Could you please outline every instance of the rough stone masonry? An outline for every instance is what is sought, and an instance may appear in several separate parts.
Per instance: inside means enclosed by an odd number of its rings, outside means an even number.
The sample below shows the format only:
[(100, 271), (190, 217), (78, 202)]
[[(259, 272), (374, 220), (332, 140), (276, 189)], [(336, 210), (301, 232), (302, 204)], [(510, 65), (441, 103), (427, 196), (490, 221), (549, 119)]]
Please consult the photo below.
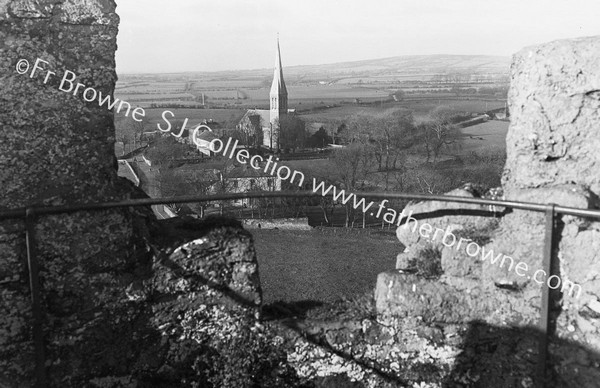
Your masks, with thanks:
[[(526, 48), (514, 55), (511, 70), (511, 83), (508, 99), (511, 121), (507, 137), (507, 158), (502, 181), (506, 199), (540, 203), (549, 203), (586, 209), (600, 209), (600, 66), (600, 36), (568, 40), (563, 40)], [(421, 316), (430, 321), (455, 322), (478, 320), (494, 325), (520, 327), (536, 325), (540, 314), (541, 285), (488, 261), (483, 262), (434, 242), (427, 241), (401, 226), (396, 233), (408, 250), (398, 257), (397, 269), (406, 270), (412, 261), (428, 249), (439, 252), (444, 273), (439, 281), (428, 281), (406, 273), (390, 272), (379, 274), (376, 292), (378, 314), (382, 316)], [(557, 252), (560, 278), (582, 285), (581, 297), (562, 293), (555, 309), (555, 336), (576, 346), (570, 347), (551, 347), (554, 366), (576, 386), (595, 387), (600, 376), (589, 355), (600, 354), (600, 222), (561, 215), (558, 229), (559, 241)], [(485, 207), (452, 205), (436, 202), (409, 204), (407, 211), (413, 211), (413, 216), (456, 208), (464, 214), (423, 219), (430, 224), (441, 229), (449, 227), (455, 234), (473, 238), (485, 247), (527, 263), (530, 268), (541, 269), (544, 238), (544, 214), (515, 210), (503, 216), (497, 226), (491, 217), (465, 215), (464, 211), (486, 211)], [(454, 190), (450, 195), (473, 196), (464, 190)]]
[[(14, 67), (20, 58), (44, 58), (60, 69), (71, 69), (85, 75), (86, 82), (107, 93), (112, 93), (116, 79), (114, 58), (118, 20), (113, 1), (19, 1), (0, 1), (0, 156), (0, 208), (8, 209), (34, 205), (58, 205), (124, 199), (129, 195), (126, 188), (120, 185), (115, 172), (113, 152), (114, 132), (111, 113), (94, 107), (57, 90), (56, 85), (43, 85), (42, 80), (33, 80), (18, 74)], [(113, 291), (127, 282), (119, 272), (135, 264), (132, 218), (128, 211), (109, 211), (100, 213), (82, 213), (41, 218), (36, 229), (45, 299), (44, 309), (49, 319), (44, 329), (57, 335), (49, 339), (49, 357), (69, 362), (64, 346), (70, 341), (73, 347), (86, 333), (77, 323), (85, 316), (93, 327), (111, 326), (102, 306), (115, 295)], [(25, 255), (24, 224), (19, 220), (0, 222), (0, 366), (1, 374), (13, 384), (32, 386), (34, 361), (31, 337), (31, 314)]]
[[(252, 324), (262, 300), (256, 261), (251, 235), (238, 224), (224, 220), (201, 223), (157, 224), (148, 209), (125, 209), (38, 217), (35, 229), (39, 260), (48, 387), (120, 386), (147, 386), (156, 378), (170, 386), (184, 386), (181, 378), (190, 374), (199, 349), (194, 344), (201, 340), (206, 345), (219, 339), (214, 334), (225, 321), (234, 326)], [(113, 0), (0, 0), (0, 210), (31, 206), (59, 205), (122, 200), (142, 196), (128, 182), (118, 178), (114, 147), (113, 115), (110, 111), (59, 90), (60, 76), (47, 81), (18, 74), (16, 64), (24, 57), (32, 64), (39, 57), (61, 72), (67, 69), (77, 74), (79, 81), (107, 95), (113, 95), (116, 78), (114, 57), (119, 20)], [(35, 361), (31, 330), (31, 306), (26, 255), (25, 229), (23, 220), (0, 221), (0, 388), (33, 386)]]

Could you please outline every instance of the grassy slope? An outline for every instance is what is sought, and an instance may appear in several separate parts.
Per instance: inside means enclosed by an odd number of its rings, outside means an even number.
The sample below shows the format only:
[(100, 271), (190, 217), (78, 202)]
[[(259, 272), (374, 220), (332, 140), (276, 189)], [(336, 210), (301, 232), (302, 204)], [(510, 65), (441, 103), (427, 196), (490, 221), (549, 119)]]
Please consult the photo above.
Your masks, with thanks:
[(481, 96), (473, 96), (469, 100), (463, 99), (458, 99), (454, 97), (448, 98), (433, 98), (429, 97), (420, 99), (409, 95), (404, 102), (392, 103), (384, 103), (380, 105), (363, 106), (359, 105), (347, 105), (312, 113), (302, 114), (300, 117), (308, 122), (314, 121), (333, 122), (346, 120), (354, 114), (358, 114), (375, 115), (387, 110), (411, 110), (416, 121), (419, 122), (427, 120), (428, 113), (437, 106), (444, 105), (460, 112), (482, 112), (488, 110), (504, 107), (504, 101), (485, 101), (485, 98)]
[(509, 122), (505, 121), (498, 121), (494, 120), (462, 129), (462, 132), (465, 137), (463, 146), (461, 150), (463, 154), (472, 151), (481, 151), (487, 148), (503, 151), (506, 149), (506, 137), (508, 130)]
[(371, 231), (330, 228), (325, 230), (315, 229), (308, 231), (274, 230), (252, 230), (258, 257), (260, 274), (265, 303), (271, 303), (277, 300), (282, 300), (287, 302), (307, 300), (330, 302), (343, 297), (352, 297), (373, 289), (375, 285), (377, 274), (394, 268), (396, 255), (404, 249), (392, 233), (382, 234)]

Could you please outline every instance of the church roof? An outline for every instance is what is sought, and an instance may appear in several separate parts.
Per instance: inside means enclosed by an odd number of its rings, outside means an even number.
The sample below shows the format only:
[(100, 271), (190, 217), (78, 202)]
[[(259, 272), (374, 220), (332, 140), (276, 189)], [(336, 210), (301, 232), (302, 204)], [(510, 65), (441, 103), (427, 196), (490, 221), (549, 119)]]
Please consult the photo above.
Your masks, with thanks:
[(284, 81), (283, 72), (281, 61), (280, 49), (279, 44), (279, 40), (277, 40), (277, 44), (276, 61), (275, 65), (273, 82), (271, 87), (270, 94), (273, 95), (279, 95), (283, 94), (287, 95), (287, 91), (286, 86)]
[(252, 109), (247, 111), (246, 115), (250, 121), (252, 125), (256, 128), (269, 127), (270, 119), (270, 111), (268, 110), (256, 109)]

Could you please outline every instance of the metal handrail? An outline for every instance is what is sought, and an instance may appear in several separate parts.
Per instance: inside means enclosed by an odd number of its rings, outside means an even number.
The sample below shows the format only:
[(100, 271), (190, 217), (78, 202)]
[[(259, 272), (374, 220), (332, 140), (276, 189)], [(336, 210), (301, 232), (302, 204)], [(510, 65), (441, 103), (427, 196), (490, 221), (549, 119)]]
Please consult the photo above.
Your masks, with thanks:
[[(28, 209), (38, 215), (46, 215), (70, 213), (81, 211), (103, 210), (115, 208), (166, 204), (204, 202), (223, 200), (235, 200), (249, 198), (311, 197), (324, 197), (319, 193), (311, 191), (281, 191), (279, 192), (262, 192), (228, 193), (212, 195), (192, 196), (181, 196), (162, 198), (148, 198), (109, 202), (90, 203), (56, 206), (32, 206), (0, 211), (0, 220), (9, 219), (25, 219)], [(426, 194), (398, 193), (385, 193), (355, 192), (355, 196), (368, 199), (396, 199), (463, 203), (502, 207), (539, 212), (545, 212), (548, 205), (539, 203), (515, 201), (497, 200), (468, 197)], [(569, 207), (554, 205), (554, 212), (559, 214), (600, 219), (600, 210)], [(334, 196), (329, 192), (326, 196)]]
[[(46, 387), (45, 354), (39, 280), (39, 267), (37, 259), (37, 245), (35, 239), (35, 224), (39, 216), (73, 213), (80, 211), (96, 211), (127, 207), (159, 205), (164, 204), (205, 202), (251, 198), (311, 197), (322, 198), (322, 194), (311, 191), (282, 191), (276, 192), (225, 193), (214, 195), (190, 196), (181, 196), (165, 198), (154, 198), (132, 199), (120, 201), (53, 206), (32, 206), (0, 211), (0, 220), (15, 219), (25, 219), (26, 227), (27, 258), (32, 307), (34, 345), (36, 354), (36, 387)], [(428, 201), (451, 202), (503, 207), (545, 213), (545, 238), (543, 258), (543, 266), (547, 274), (552, 275), (556, 267), (554, 251), (555, 217), (558, 214), (600, 219), (600, 210), (575, 208), (548, 204), (514, 201), (496, 200), (468, 197), (425, 194), (397, 193), (379, 193), (355, 192), (355, 196), (367, 199), (394, 199)], [(551, 295), (548, 287), (542, 287), (541, 315), (539, 325), (540, 332), (537, 386), (544, 387), (547, 367), (548, 341)], [(326, 197), (332, 197), (333, 193), (327, 193)]]

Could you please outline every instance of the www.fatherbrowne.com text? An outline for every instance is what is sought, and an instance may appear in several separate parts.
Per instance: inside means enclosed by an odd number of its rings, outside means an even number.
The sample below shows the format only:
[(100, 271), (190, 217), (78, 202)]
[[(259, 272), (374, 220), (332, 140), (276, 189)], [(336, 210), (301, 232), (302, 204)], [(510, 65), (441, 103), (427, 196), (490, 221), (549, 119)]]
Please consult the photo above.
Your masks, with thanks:
[[(522, 261), (515, 263), (515, 259), (501, 253), (496, 254), (491, 248), (483, 247), (470, 239), (456, 237), (448, 228), (445, 230), (433, 227), (425, 222), (420, 223), (412, 216), (412, 212), (406, 214), (404, 210), (399, 214), (395, 209), (385, 207), (389, 200), (383, 200), (378, 204), (376, 213), (371, 211), (371, 215), (388, 223), (403, 228), (411, 227), (413, 233), (418, 233), (422, 237), (435, 241), (439, 238), (444, 246), (451, 247), (458, 251), (462, 247), (469, 257), (479, 257), (482, 262), (488, 260), (493, 264), (497, 263), (502, 268), (508, 262), (508, 271), (514, 271), (519, 276), (534, 280), (538, 284), (545, 284), (553, 290), (561, 288), (561, 292), (567, 291), (570, 296), (575, 295), (578, 299), (583, 291), (580, 285), (567, 280), (563, 281), (560, 276), (554, 275), (548, 277), (544, 270), (537, 270), (533, 273), (527, 263)], [(305, 177), (303, 173), (278, 164), (279, 160), (271, 155), (266, 159), (266, 163), (262, 166), (265, 159), (259, 155), (250, 156), (249, 152), (244, 149), (237, 149), (237, 142), (230, 138), (225, 143), (219, 139), (214, 139), (210, 146), (212, 151), (236, 160), (241, 164), (249, 164), (253, 168), (257, 170), (261, 169), (266, 173), (272, 176), (276, 176), (283, 181), (297, 184), (300, 188), (304, 187)], [(312, 182), (312, 191), (325, 197), (329, 195), (336, 201), (344, 205), (350, 204), (354, 209), (367, 213), (375, 204), (371, 201), (367, 202), (365, 198), (359, 198), (353, 193), (348, 193), (344, 190), (339, 190), (333, 185), (328, 185), (323, 181), (319, 182), (313, 177)]]
[[(418, 233), (422, 237), (434, 241), (440, 238), (443, 245), (458, 250), (463, 246), (466, 254), (473, 258), (478, 257), (483, 261), (489, 260), (493, 264), (499, 263), (500, 268), (509, 262), (508, 269), (520, 276), (532, 279), (539, 284), (545, 284), (553, 290), (560, 288), (562, 293), (568, 290), (568, 294), (580, 297), (582, 290), (581, 286), (555, 275), (548, 277), (546, 271), (538, 270), (532, 273), (527, 263), (520, 261), (516, 263), (512, 257), (500, 253), (496, 254), (491, 248), (482, 247), (470, 239), (458, 238), (449, 230), (434, 228), (426, 222), (419, 223), (411, 214), (405, 214), (404, 209), (400, 214), (395, 210), (384, 206), (389, 200), (383, 200), (378, 204), (376, 213), (369, 213), (377, 218), (382, 217), (383, 221), (402, 228), (412, 227), (412, 233)], [(256, 170), (262, 169), (266, 173), (282, 180), (297, 184), (300, 188), (304, 187), (305, 175), (301, 172), (293, 170), (286, 166), (278, 164), (279, 159), (269, 155), (266, 161), (261, 155), (251, 156), (247, 149), (237, 149), (237, 139), (234, 143), (230, 137), (225, 144), (221, 139), (215, 139), (209, 144), (212, 151), (236, 160), (241, 164), (248, 164)], [(120, 100), (77, 81), (77, 76), (73, 71), (65, 70), (62, 75), (58, 89), (63, 92), (79, 97), (89, 103), (96, 103), (101, 107), (121, 113), (125, 109), (125, 116), (131, 115), (133, 120), (141, 122), (145, 116), (145, 110), (140, 107), (133, 108), (127, 101)], [(350, 204), (354, 209), (367, 213), (375, 204), (371, 201), (367, 203), (365, 198), (359, 198), (353, 193), (348, 193), (322, 181), (319, 183), (313, 178), (312, 192), (326, 196), (331, 195), (333, 200), (344, 205)], [(43, 59), (37, 58), (32, 68), (27, 59), (20, 59), (16, 65), (16, 72), (30, 77), (43, 77), (43, 83), (47, 84), (58, 73), (45, 67), (51, 64)], [(166, 110), (160, 115), (168, 127), (164, 128), (160, 123), (156, 126), (161, 132), (169, 133), (172, 127), (168, 116), (174, 117), (173, 112)], [(197, 143), (196, 133), (202, 128), (211, 129), (205, 125), (199, 125), (194, 128), (193, 139)], [(176, 137), (181, 137), (188, 122), (187, 117), (178, 134), (170, 133)]]

